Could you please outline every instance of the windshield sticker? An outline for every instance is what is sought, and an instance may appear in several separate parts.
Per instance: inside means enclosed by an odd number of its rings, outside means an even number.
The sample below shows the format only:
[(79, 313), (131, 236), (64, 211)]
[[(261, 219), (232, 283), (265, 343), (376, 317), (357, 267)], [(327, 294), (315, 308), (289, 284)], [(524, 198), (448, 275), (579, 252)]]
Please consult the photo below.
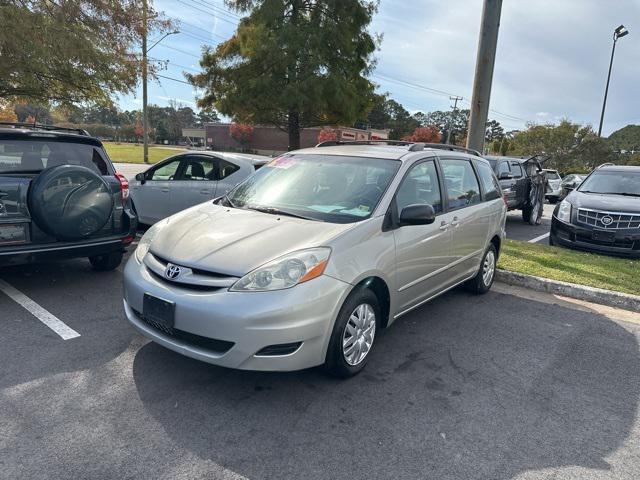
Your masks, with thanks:
[(268, 167), (286, 169), (290, 168), (295, 162), (294, 158), (290, 157), (278, 157), (276, 158), (266, 165)]

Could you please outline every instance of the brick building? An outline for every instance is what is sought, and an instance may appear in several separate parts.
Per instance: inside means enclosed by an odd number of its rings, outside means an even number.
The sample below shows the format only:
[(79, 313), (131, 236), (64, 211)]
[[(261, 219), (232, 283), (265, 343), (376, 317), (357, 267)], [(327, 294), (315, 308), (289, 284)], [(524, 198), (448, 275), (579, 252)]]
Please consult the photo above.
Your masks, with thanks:
[[(272, 126), (254, 126), (251, 140), (243, 145), (230, 136), (230, 124), (222, 123), (207, 123), (204, 128), (204, 140), (207, 148), (214, 150), (232, 150), (249, 149), (265, 155), (277, 154), (288, 150), (288, 133)], [(372, 140), (388, 138), (389, 130), (366, 130), (343, 127), (335, 127), (338, 140)], [(301, 148), (312, 147), (318, 143), (318, 135), (321, 131), (321, 127), (302, 129), (300, 137)], [(191, 137), (196, 138), (200, 136), (190, 129)]]

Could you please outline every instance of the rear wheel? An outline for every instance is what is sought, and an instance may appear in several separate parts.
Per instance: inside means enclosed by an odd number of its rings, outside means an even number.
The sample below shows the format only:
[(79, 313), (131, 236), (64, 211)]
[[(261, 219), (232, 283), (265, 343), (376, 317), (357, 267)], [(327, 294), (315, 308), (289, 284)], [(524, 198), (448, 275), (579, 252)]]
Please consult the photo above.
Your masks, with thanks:
[(370, 289), (362, 288), (353, 292), (344, 303), (337, 317), (331, 336), (324, 366), (325, 370), (332, 375), (343, 378), (350, 377), (360, 372), (365, 366), (372, 348), (381, 317), (380, 309), (377, 297)]
[(110, 271), (114, 270), (121, 264), (123, 257), (123, 252), (119, 251), (109, 253), (105, 254), (91, 257), (88, 258), (93, 268), (98, 271)]
[(497, 252), (494, 245), (490, 244), (484, 255), (478, 272), (474, 278), (468, 281), (465, 285), (470, 292), (477, 294), (483, 294), (489, 291), (494, 281), (497, 259)]

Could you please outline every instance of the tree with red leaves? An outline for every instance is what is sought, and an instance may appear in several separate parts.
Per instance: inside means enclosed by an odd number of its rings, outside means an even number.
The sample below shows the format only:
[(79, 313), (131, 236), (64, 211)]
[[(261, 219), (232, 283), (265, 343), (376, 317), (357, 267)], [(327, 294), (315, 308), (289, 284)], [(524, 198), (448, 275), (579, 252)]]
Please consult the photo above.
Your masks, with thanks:
[(408, 136), (404, 136), (402, 140), (414, 142), (437, 143), (441, 143), (442, 136), (437, 128), (433, 126), (425, 126), (416, 128), (412, 134)]
[(243, 145), (248, 144), (251, 140), (253, 136), (254, 127), (248, 124), (237, 123), (233, 123), (230, 127), (229, 132), (230, 136), (239, 143)]

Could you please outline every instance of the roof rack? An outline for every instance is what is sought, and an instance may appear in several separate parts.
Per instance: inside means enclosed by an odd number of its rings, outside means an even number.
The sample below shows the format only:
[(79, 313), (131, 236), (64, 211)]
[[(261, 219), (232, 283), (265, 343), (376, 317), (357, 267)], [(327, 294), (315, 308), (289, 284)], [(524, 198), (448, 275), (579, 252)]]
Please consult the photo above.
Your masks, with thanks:
[(610, 166), (615, 166), (615, 163), (611, 162), (607, 162), (607, 163), (602, 164), (596, 167), (596, 169), (599, 169), (603, 167)]
[(24, 128), (34, 130), (56, 131), (67, 132), (72, 132), (81, 135), (86, 136), (90, 136), (86, 130), (78, 128), (71, 128), (63, 127), (52, 125), (46, 125), (38, 123), (10, 122), (0, 122), (0, 126), (7, 126), (13, 128)]
[(395, 140), (384, 140), (367, 140), (347, 141), (331, 140), (322, 142), (316, 145), (316, 148), (332, 146), (348, 145), (374, 145), (385, 144), (391, 146), (409, 146), (408, 151), (420, 151), (426, 148), (438, 149), (468, 153), (477, 156), (482, 156), (478, 151), (461, 147), (455, 145), (434, 143), (415, 142)]

